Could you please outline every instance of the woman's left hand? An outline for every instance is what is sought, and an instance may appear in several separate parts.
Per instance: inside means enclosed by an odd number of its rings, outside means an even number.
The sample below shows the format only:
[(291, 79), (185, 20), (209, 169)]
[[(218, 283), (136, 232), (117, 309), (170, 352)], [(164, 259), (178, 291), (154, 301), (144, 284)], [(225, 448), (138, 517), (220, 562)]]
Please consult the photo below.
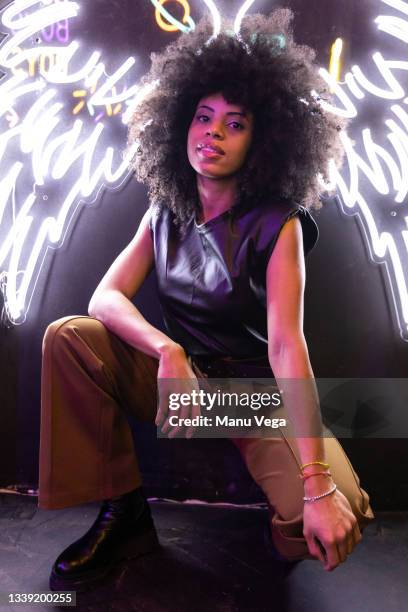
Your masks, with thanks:
[(325, 570), (331, 571), (346, 560), (347, 556), (362, 539), (361, 534), (357, 520), (346, 497), (337, 488), (334, 493), (328, 496), (312, 502), (304, 502), (303, 523), (303, 534), (306, 539), (310, 553), (322, 562)]

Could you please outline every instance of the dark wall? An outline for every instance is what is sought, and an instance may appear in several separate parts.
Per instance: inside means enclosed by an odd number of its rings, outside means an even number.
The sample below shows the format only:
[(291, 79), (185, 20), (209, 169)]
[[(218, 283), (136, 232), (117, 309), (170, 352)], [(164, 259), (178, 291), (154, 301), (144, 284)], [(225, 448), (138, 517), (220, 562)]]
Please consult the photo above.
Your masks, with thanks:
[[(1, 406), (0, 484), (37, 483), (38, 469), (41, 365), (41, 343), (45, 329), (50, 322), (65, 315), (87, 314), (87, 306), (94, 289), (109, 266), (134, 235), (147, 204), (146, 190), (132, 179), (118, 193), (105, 192), (97, 203), (83, 207), (62, 247), (47, 258), (46, 269), (33, 300), (27, 320), (22, 326), (0, 328)], [(335, 200), (330, 200), (314, 215), (320, 230), (320, 240), (308, 258), (305, 303), (305, 331), (315, 377), (406, 377), (408, 358), (408, 344), (399, 336), (383, 267), (370, 261), (357, 217), (346, 217)], [(236, 450), (225, 440), (157, 440), (154, 426), (132, 424), (147, 486), (150, 492), (157, 495), (217, 498), (244, 501), (260, 500), (260, 494), (240, 463)], [(337, 36), (344, 36), (349, 42), (346, 52), (347, 63), (359, 61), (371, 49), (372, 19), (376, 12), (376, 1), (346, 0), (342, 2), (310, 0), (306, 3), (299, 0), (292, 0), (285, 4), (294, 8), (296, 38), (317, 47), (320, 64), (327, 65), (330, 45)], [(405, 480), (407, 443), (406, 439), (374, 440), (347, 439), (342, 442), (365, 488), (371, 495), (374, 509), (408, 509), (408, 487), (400, 484)], [(134, 2), (92, 2), (96, 14), (113, 25), (111, 38), (107, 43), (103, 26), (84, 28), (92, 44), (116, 47), (115, 41), (122, 40), (123, 56), (137, 52), (141, 58), (141, 72), (147, 67), (149, 51), (159, 49), (174, 36), (160, 32), (151, 17), (150, 2), (142, 4), (142, 13), (133, 11)], [(154, 275), (152, 273), (134, 301), (151, 323), (162, 328)], [(275, 2), (256, 2), (256, 9), (266, 11), (275, 7)], [(228, 12), (240, 6), (240, 2), (228, 2)], [(120, 9), (120, 19), (114, 18), (115, 9)], [(121, 27), (127, 28), (124, 36)]]

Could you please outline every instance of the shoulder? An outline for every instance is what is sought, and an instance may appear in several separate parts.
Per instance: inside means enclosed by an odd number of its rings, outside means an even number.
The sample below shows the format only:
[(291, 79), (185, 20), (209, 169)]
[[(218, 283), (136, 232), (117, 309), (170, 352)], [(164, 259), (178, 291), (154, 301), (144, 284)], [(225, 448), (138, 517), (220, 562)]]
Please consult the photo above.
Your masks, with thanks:
[(307, 256), (309, 252), (313, 249), (317, 242), (319, 237), (319, 232), (317, 224), (310, 212), (304, 207), (298, 204), (294, 204), (289, 211), (284, 213), (278, 230), (275, 243), (284, 243), (286, 248), (295, 251), (302, 251), (302, 246), (304, 256)]
[(167, 227), (167, 233), (174, 224), (174, 214), (166, 205), (162, 204), (150, 204), (149, 208), (150, 214), (149, 223), (149, 227), (153, 235), (154, 236), (160, 232), (160, 235)]
[(302, 223), (298, 215), (293, 215), (282, 226), (269, 257), (268, 263), (268, 274), (274, 273), (273, 268), (279, 267), (283, 267), (290, 272), (290, 267), (294, 265), (300, 268), (304, 258), (304, 249)]
[(317, 223), (309, 211), (304, 206), (292, 201), (280, 200), (271, 204), (263, 204), (254, 208), (251, 212), (255, 242), (256, 251), (262, 254), (263, 258), (268, 262), (281, 236), (285, 236), (284, 240), (288, 239), (293, 244), (300, 239), (303, 244), (303, 251), (305, 256), (312, 250), (318, 240), (319, 234)]

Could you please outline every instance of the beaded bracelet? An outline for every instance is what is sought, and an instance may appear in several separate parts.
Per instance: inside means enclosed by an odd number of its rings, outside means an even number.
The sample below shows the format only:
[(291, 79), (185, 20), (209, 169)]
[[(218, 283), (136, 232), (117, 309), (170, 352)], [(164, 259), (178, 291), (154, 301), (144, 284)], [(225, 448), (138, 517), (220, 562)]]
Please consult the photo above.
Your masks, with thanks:
[(314, 465), (316, 464), (321, 465), (324, 467), (329, 468), (329, 464), (321, 461), (315, 460), (317, 461), (312, 461), (301, 465), (300, 469), (302, 470), (306, 467), (310, 465)]
[(313, 476), (319, 475), (323, 475), (330, 476), (331, 478), (331, 473), (328, 471), (322, 471), (318, 472), (309, 474), (298, 474), (298, 478), (305, 480)]
[(309, 502), (313, 502), (319, 499), (327, 496), (333, 493), (334, 493), (337, 488), (337, 486), (335, 483), (332, 488), (327, 492), (317, 496), (309, 497), (303, 497), (303, 500)]

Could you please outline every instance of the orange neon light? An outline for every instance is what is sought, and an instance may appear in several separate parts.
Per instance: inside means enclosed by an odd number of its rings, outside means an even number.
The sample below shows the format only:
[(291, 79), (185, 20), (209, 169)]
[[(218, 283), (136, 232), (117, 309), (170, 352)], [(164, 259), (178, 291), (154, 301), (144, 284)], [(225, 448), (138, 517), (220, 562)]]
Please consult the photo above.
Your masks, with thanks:
[[(174, 25), (170, 24), (164, 20), (161, 14), (159, 9), (155, 8), (155, 15), (156, 21), (160, 28), (168, 32), (174, 32), (179, 29)], [(189, 3), (185, 0), (170, 0), (171, 1), (175, 1), (182, 5), (184, 10), (183, 23), (186, 23), (190, 15), (190, 8)], [(163, 6), (168, 0), (159, 0), (160, 5)]]

